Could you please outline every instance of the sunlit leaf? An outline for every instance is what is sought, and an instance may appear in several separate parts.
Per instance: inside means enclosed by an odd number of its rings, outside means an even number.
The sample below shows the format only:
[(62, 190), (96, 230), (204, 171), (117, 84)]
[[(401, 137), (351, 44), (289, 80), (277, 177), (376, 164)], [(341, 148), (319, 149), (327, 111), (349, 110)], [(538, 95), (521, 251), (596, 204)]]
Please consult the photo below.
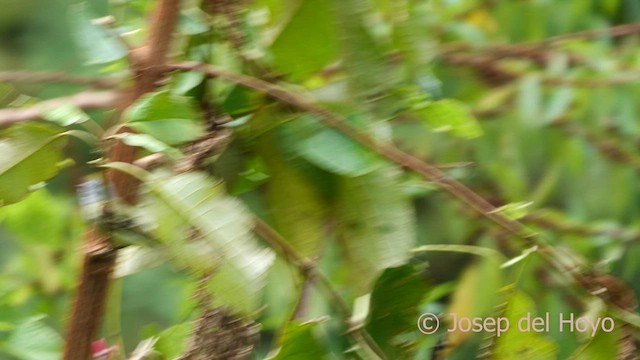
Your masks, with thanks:
[[(506, 317), (509, 321), (511, 327), (509, 331), (504, 332), (501, 336), (496, 338), (493, 353), (495, 360), (504, 360), (517, 358), (523, 360), (556, 360), (558, 351), (557, 345), (541, 333), (533, 330), (533, 328), (529, 331), (519, 331), (518, 323), (522, 320), (526, 322), (519, 325), (524, 329), (527, 329), (527, 315), (531, 319), (536, 318), (535, 304), (531, 299), (521, 292), (514, 292), (508, 301), (506, 311), (502, 316)], [(532, 326), (533, 322), (528, 324)]]
[(499, 208), (495, 210), (502, 213), (506, 216), (512, 219), (516, 220), (521, 218), (527, 215), (529, 207), (534, 203), (529, 201), (527, 202), (520, 202), (510, 203), (499, 207)]
[[(612, 332), (598, 331), (595, 336), (589, 338), (586, 344), (575, 351), (570, 358), (572, 360), (619, 360), (618, 356), (620, 349), (622, 337), (626, 331), (631, 331), (631, 329), (615, 328)], [(633, 337), (629, 336), (628, 340), (632, 341)]]
[(167, 359), (173, 359), (177, 358), (184, 353), (188, 345), (189, 337), (192, 333), (195, 322), (185, 322), (187, 323), (178, 324), (164, 330), (159, 334), (154, 348)]
[[(470, 266), (465, 270), (460, 279), (457, 287), (452, 297), (448, 312), (457, 315), (457, 318), (464, 318), (485, 317), (493, 314), (499, 299), (500, 289), (502, 286), (502, 274), (499, 267), (500, 263), (488, 258), (483, 257), (476, 263)], [(449, 334), (449, 340), (453, 348), (459, 346), (474, 333), (459, 331), (455, 331)]]
[(57, 174), (61, 167), (64, 156), (62, 150), (66, 143), (66, 138), (62, 136), (60, 129), (45, 124), (29, 123), (22, 123), (0, 132), (0, 181), (0, 204), (9, 204), (19, 201), (29, 193), (34, 185), (49, 180)]

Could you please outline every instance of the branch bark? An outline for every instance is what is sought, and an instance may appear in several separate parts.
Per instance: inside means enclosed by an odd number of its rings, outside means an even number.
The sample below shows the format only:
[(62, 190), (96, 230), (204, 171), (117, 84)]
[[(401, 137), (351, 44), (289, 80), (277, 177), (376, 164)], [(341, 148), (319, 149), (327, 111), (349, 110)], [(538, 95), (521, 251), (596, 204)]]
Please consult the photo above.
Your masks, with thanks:
[[(65, 344), (64, 360), (86, 360), (91, 358), (91, 343), (99, 327), (106, 302), (111, 273), (115, 265), (116, 253), (111, 244), (111, 233), (101, 233), (93, 226), (85, 238), (85, 248), (81, 279), (73, 307)], [(135, 75), (133, 87), (124, 92), (124, 101), (119, 105), (120, 114), (143, 94), (153, 91), (163, 74), (168, 51), (179, 11), (180, 0), (160, 0), (154, 12), (151, 23), (149, 36), (145, 45), (131, 54), (132, 63), (131, 67)], [(108, 181), (107, 188), (113, 187), (118, 197), (130, 204), (135, 203), (137, 182), (132, 176), (111, 169), (106, 175)], [(137, 149), (117, 140), (112, 147), (109, 155), (110, 161), (133, 163)], [(105, 258), (105, 253), (110, 255)]]

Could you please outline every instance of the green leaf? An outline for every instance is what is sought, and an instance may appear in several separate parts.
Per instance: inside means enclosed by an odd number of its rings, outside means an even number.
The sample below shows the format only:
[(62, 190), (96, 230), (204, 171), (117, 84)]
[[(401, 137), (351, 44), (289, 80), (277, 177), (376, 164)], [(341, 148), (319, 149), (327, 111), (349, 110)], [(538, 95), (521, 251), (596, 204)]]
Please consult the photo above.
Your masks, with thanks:
[(380, 97), (375, 103), (371, 103), (372, 107), (380, 110), (387, 106), (385, 97), (388, 98), (390, 91), (403, 77), (401, 66), (394, 66), (386, 55), (392, 50), (382, 44), (388, 40), (381, 36), (374, 36), (375, 29), (381, 30), (375, 23), (374, 17), (369, 17), (374, 10), (370, 7), (371, 2), (360, 0), (343, 0), (334, 2), (341, 36), (342, 56), (342, 66), (348, 79), (349, 97), (361, 101), (367, 100), (373, 97)]
[(384, 160), (380, 157), (354, 140), (334, 129), (324, 129), (315, 135), (301, 142), (298, 146), (298, 150), (299, 154), (309, 161), (322, 168), (328, 171), (347, 176), (359, 176), (370, 173), (384, 166), (385, 164)]
[(430, 287), (424, 272), (412, 265), (404, 265), (398, 267), (385, 269), (381, 276), (376, 281), (370, 300), (370, 310), (366, 328), (373, 338), (381, 347), (383, 351), (395, 358), (410, 358), (408, 351), (409, 347), (399, 342), (396, 336), (415, 330), (415, 322), (419, 315), (418, 307)]
[(540, 126), (544, 122), (539, 120), (542, 118), (543, 102), (543, 95), (541, 85), (541, 80), (540, 76), (536, 74), (526, 76), (520, 80), (518, 89), (517, 100), (517, 108), (518, 114), (523, 121), (534, 126)]
[(510, 326), (510, 330), (503, 333), (500, 337), (496, 337), (495, 344), (493, 351), (494, 359), (499, 360), (504, 360), (516, 358), (522, 360), (553, 360), (557, 359), (558, 351), (557, 345), (540, 333), (533, 331), (519, 331), (518, 322), (525, 318), (530, 314), (531, 318), (535, 317), (535, 304), (531, 299), (521, 292), (515, 292), (511, 297), (508, 302), (506, 310), (503, 316), (509, 320)]
[(565, 87), (555, 90), (552, 94), (544, 114), (543, 119), (545, 124), (548, 124), (564, 115), (570, 108), (573, 102), (575, 94), (574, 89), (569, 87)]
[(39, 315), (27, 319), (16, 327), (11, 333), (8, 338), (7, 345), (11, 353), (21, 360), (53, 360), (60, 359), (62, 347), (62, 337), (51, 328), (43, 323), (44, 315)]
[(148, 134), (169, 145), (176, 145), (195, 140), (205, 133), (205, 128), (204, 121), (201, 114), (192, 99), (185, 97), (171, 94), (167, 91), (162, 91), (143, 96), (127, 110), (126, 117), (128, 121), (128, 125), (138, 131)]
[(336, 59), (338, 52), (338, 37), (337, 30), (334, 24), (333, 13), (331, 7), (331, 1), (319, 0), (305, 0), (299, 2), (299, 7), (291, 16), (289, 21), (279, 34), (271, 46), (271, 51), (274, 58), (274, 65), (279, 71), (289, 74), (296, 79), (300, 79), (320, 69)]
[[(598, 331), (594, 337), (589, 337), (589, 341), (583, 346), (575, 351), (570, 358), (572, 360), (615, 360), (619, 359), (618, 354), (619, 353), (622, 339), (621, 336), (627, 331), (632, 331), (629, 329), (619, 328), (615, 328), (612, 332)], [(631, 335), (626, 341), (632, 341), (633, 337)]]
[(69, 22), (72, 28), (72, 34), (76, 42), (81, 49), (84, 56), (89, 64), (101, 64), (111, 62), (122, 58), (127, 54), (127, 50), (120, 41), (116, 39), (114, 35), (110, 34), (105, 28), (92, 23), (91, 18), (87, 12), (85, 3), (80, 3), (70, 7)]
[[(286, 157), (280, 149), (274, 132), (268, 132), (259, 138), (256, 145), (259, 152), (264, 158), (269, 170), (269, 176), (266, 186), (266, 195), (275, 227), (292, 246), (303, 256), (312, 257), (318, 256), (323, 244), (326, 223), (327, 205), (321, 193), (310, 177), (297, 166), (295, 161), (286, 161)], [(259, 117), (255, 121), (262, 121)]]
[(522, 218), (528, 214), (529, 208), (533, 203), (530, 201), (525, 202), (516, 202), (503, 205), (495, 210), (502, 213), (506, 216), (512, 219), (516, 220)]
[(189, 339), (194, 327), (194, 322), (185, 322), (187, 323), (178, 324), (166, 329), (159, 334), (154, 349), (163, 355), (165, 359), (175, 359), (184, 353), (187, 347)]
[(193, 35), (203, 33), (209, 31), (209, 26), (207, 22), (207, 14), (203, 12), (203, 11), (196, 7), (192, 7), (182, 11), (179, 18), (179, 25), (181, 32), (187, 35)]
[(29, 193), (34, 185), (50, 179), (58, 173), (64, 158), (62, 151), (66, 143), (66, 138), (61, 135), (60, 129), (45, 124), (33, 123), (20, 123), (0, 132), (0, 173), (0, 204), (6, 205), (19, 201)]
[[(74, 211), (74, 203), (65, 198), (55, 197), (44, 187), (33, 193), (26, 199), (12, 206), (0, 208), (0, 220), (3, 227), (11, 232), (24, 243), (48, 244), (54, 247), (69, 244), (70, 230), (77, 234), (81, 232), (81, 228), (75, 228), (80, 223), (79, 213)], [(33, 219), (39, 219), (35, 223)]]
[[(449, 313), (456, 313), (458, 318), (464, 318), (485, 317), (493, 314), (493, 310), (498, 303), (500, 291), (502, 284), (502, 274), (499, 267), (500, 263), (491, 257), (482, 257), (479, 262), (468, 267), (462, 275), (452, 298), (449, 309)], [(457, 331), (451, 332), (449, 338), (452, 348), (456, 347), (469, 338), (472, 333)]]
[(297, 360), (320, 359), (325, 359), (329, 357), (325, 348), (316, 338), (313, 332), (316, 327), (324, 321), (324, 319), (320, 319), (302, 323), (295, 321), (290, 322), (285, 329), (281, 341), (281, 347), (277, 354), (269, 359), (274, 360)]
[(83, 122), (89, 119), (89, 116), (81, 109), (72, 103), (66, 103), (56, 107), (56, 108), (47, 110), (42, 113), (43, 118), (49, 121), (51, 121), (65, 127), (74, 124)]
[(401, 193), (400, 170), (390, 165), (363, 176), (340, 179), (337, 210), (338, 229), (349, 268), (352, 288), (359, 294), (368, 293), (373, 282), (384, 268), (402, 265), (409, 257), (416, 240), (413, 206), (410, 199)]
[(153, 153), (164, 153), (168, 155), (174, 159), (179, 159), (184, 155), (177, 149), (166, 144), (147, 134), (127, 133), (121, 133), (113, 136), (115, 138), (121, 139), (125, 144), (138, 147), (141, 147)]
[(452, 99), (444, 99), (432, 103), (418, 112), (421, 120), (435, 131), (448, 131), (456, 136), (469, 139), (481, 136), (483, 132), (477, 120), (465, 104), (459, 101)]
[(120, 163), (114, 163), (108, 166), (130, 173), (144, 181), (147, 192), (140, 205), (140, 221), (147, 224), (151, 229), (151, 233), (162, 242), (169, 256), (176, 263), (197, 272), (209, 272), (215, 269), (215, 274), (208, 285), (213, 294), (216, 304), (228, 306), (235, 311), (248, 314), (256, 309), (267, 271), (273, 262), (274, 255), (270, 250), (260, 247), (252, 233), (252, 217), (242, 203), (235, 199), (227, 196), (221, 183), (215, 182), (202, 173), (194, 172), (172, 176), (160, 173), (151, 175), (138, 168)]
[(222, 110), (232, 115), (237, 114), (243, 114), (253, 110), (260, 106), (263, 95), (255, 91), (241, 86), (237, 85), (232, 87), (221, 105)]
[(192, 71), (187, 71), (174, 74), (172, 83), (171, 84), (172, 88), (171, 90), (172, 94), (179, 95), (183, 95), (197, 86), (201, 84), (205, 77), (202, 72)]

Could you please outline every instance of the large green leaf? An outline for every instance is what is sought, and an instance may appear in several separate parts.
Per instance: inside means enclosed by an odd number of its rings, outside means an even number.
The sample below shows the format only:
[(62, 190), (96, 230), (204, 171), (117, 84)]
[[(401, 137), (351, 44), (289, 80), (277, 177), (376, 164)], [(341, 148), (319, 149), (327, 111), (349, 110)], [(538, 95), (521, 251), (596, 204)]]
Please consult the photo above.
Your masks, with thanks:
[(236, 311), (248, 314), (256, 309), (267, 272), (274, 259), (274, 254), (268, 249), (260, 247), (252, 233), (253, 219), (243, 204), (239, 201), (226, 195), (222, 184), (209, 178), (205, 174), (196, 172), (174, 175), (163, 173), (149, 174), (137, 168), (120, 163), (110, 165), (133, 174), (145, 182), (146, 193), (140, 205), (140, 221), (150, 227), (150, 232), (160, 240), (171, 258), (178, 264), (197, 272), (215, 272), (208, 286), (217, 305), (225, 305)]
[[(522, 360), (557, 360), (558, 346), (542, 334), (534, 331), (521, 331), (518, 326), (518, 322), (530, 315), (532, 319), (535, 315), (535, 303), (527, 296), (520, 292), (515, 292), (511, 297), (508, 302), (506, 310), (503, 316), (509, 320), (510, 326), (510, 330), (495, 339), (495, 346), (493, 350), (494, 359), (499, 360), (504, 360), (516, 358)], [(522, 329), (527, 329), (526, 325), (522, 325)], [(599, 359), (605, 359), (600, 356)]]
[(263, 153), (271, 174), (266, 185), (267, 198), (271, 211), (271, 216), (277, 229), (302, 256), (313, 257), (318, 256), (323, 244), (325, 230), (327, 210), (326, 205), (319, 191), (305, 174), (291, 162), (286, 162), (276, 148), (267, 149), (262, 147), (265, 151)]
[(340, 179), (340, 187), (337, 208), (338, 229), (349, 268), (353, 288), (356, 292), (365, 293), (383, 269), (403, 264), (408, 259), (411, 249), (415, 243), (415, 224), (413, 207), (409, 198), (404, 196), (400, 190), (400, 168), (387, 166), (363, 176)]
[(371, 172), (384, 166), (385, 162), (376, 154), (352, 139), (334, 129), (327, 128), (313, 136), (301, 142), (298, 147), (298, 151), (304, 158), (318, 166), (328, 171), (347, 176), (360, 176)]
[(330, 1), (322, 0), (304, 0), (299, 2), (299, 7), (292, 16), (273, 43), (271, 48), (274, 58), (274, 65), (280, 71), (291, 75), (295, 78), (299, 79), (317, 70), (328, 64), (336, 58), (338, 50), (337, 40), (338, 36), (333, 17)]
[(370, 309), (366, 329), (386, 353), (396, 358), (409, 358), (409, 346), (398, 341), (397, 336), (414, 330), (415, 323), (419, 316), (418, 306), (427, 293), (429, 283), (424, 273), (412, 265), (404, 265), (398, 267), (385, 269), (381, 276), (376, 281), (370, 300)]
[(143, 96), (127, 110), (126, 118), (129, 126), (138, 131), (148, 134), (169, 145), (176, 145), (195, 140), (204, 134), (205, 130), (204, 122), (201, 114), (192, 99), (177, 95), (173, 95), (167, 91), (162, 91)]
[(281, 341), (281, 347), (276, 355), (268, 359), (273, 360), (297, 360), (320, 359), (328, 359), (329, 357), (325, 348), (316, 338), (314, 334), (314, 329), (324, 320), (316, 320), (303, 323), (295, 321), (288, 323), (285, 329)]
[(33, 185), (46, 181), (55, 176), (63, 165), (64, 156), (62, 150), (66, 143), (66, 138), (62, 136), (60, 128), (38, 123), (22, 123), (0, 132), (0, 173), (0, 204), (10, 204), (18, 201), (25, 197), (31, 190)]
[(84, 56), (89, 64), (101, 64), (117, 60), (124, 57), (127, 53), (127, 49), (123, 45), (114, 35), (110, 34), (106, 28), (98, 25), (94, 24), (86, 9), (85, 3), (80, 3), (71, 7), (69, 19), (72, 27), (74, 37)]

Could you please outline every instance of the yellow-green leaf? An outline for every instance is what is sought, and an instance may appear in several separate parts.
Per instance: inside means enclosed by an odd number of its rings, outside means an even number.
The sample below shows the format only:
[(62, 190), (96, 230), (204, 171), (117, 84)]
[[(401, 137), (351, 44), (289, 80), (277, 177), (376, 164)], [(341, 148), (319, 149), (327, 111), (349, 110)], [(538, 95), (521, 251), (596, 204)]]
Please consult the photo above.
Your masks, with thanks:
[(48, 180), (55, 176), (63, 165), (64, 156), (62, 150), (66, 143), (66, 138), (61, 135), (61, 129), (46, 124), (32, 123), (23, 123), (14, 125), (10, 128), (0, 132), (0, 181), (0, 204), (10, 204), (21, 200), (32, 190), (34, 185)]

